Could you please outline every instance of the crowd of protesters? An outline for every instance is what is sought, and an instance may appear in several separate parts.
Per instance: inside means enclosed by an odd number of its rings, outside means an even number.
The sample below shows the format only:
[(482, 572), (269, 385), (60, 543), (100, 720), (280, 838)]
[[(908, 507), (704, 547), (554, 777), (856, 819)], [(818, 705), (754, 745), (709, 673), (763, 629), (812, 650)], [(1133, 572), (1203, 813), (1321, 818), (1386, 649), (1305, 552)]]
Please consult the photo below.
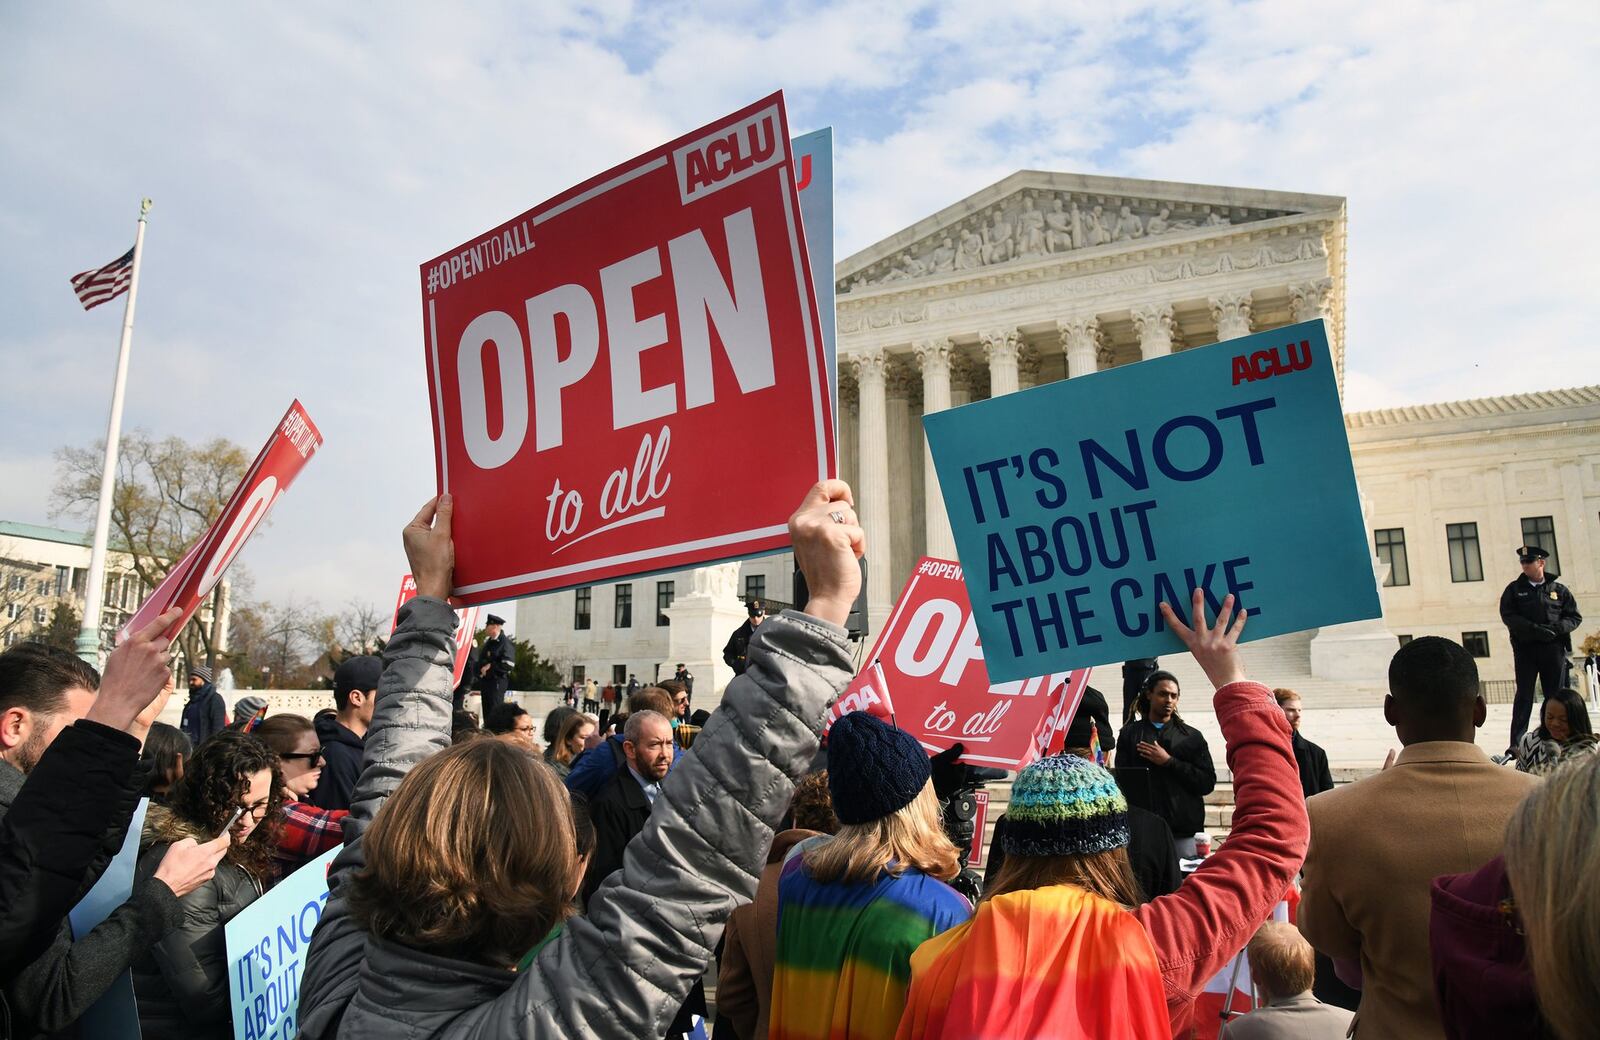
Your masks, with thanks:
[[(1448, 639), (1416, 638), (1393, 655), (1383, 713), (1403, 750), (1376, 776), (1335, 787), (1326, 752), (1301, 734), (1302, 697), (1248, 679), (1235, 648), (1246, 622), (1229, 597), (1208, 617), (1202, 595), (1161, 611), (1204, 675), (1221, 735), (1236, 804), (1227, 840), (1210, 849), (1205, 800), (1218, 782), (1210, 745), (1179, 713), (1180, 680), (1153, 660), (1127, 663), (1120, 720), (1097, 690), (1087, 690), (1054, 753), (1019, 771), (994, 832), (981, 893), (962, 895), (963, 849), (946, 829), (937, 761), (893, 723), (860, 711), (824, 720), (856, 668), (844, 623), (859, 589), (864, 540), (847, 486), (833, 480), (812, 488), (789, 524), (810, 601), (769, 617), (757, 602), (726, 650), (736, 676), (714, 712), (691, 711), (694, 676), (681, 665), (660, 685), (574, 683), (541, 724), (504, 691), (512, 653), (497, 619), (473, 681), (484, 690), (482, 723), (456, 698), (450, 497), (431, 501), (403, 532), (418, 596), (403, 607), (384, 657), (353, 657), (336, 670), (332, 706), (310, 719), (240, 697), (232, 724), (206, 669), (193, 666), (179, 728), (154, 722), (174, 692), (163, 619), (123, 640), (100, 673), (65, 652), (27, 643), (0, 654), (0, 1022), (4, 1037), (80, 1036), (79, 1019), (127, 972), (145, 1038), (231, 1038), (225, 925), (289, 874), (336, 847), (325, 910), (306, 955), (295, 1020), (303, 1038), (554, 1036), (793, 1038), (1186, 1037), (1196, 1026), (1200, 992), (1244, 948), (1261, 1007), (1225, 1024), (1230, 1038), (1591, 1036), (1600, 1017), (1600, 759), (1582, 696), (1552, 690), (1508, 767), (1487, 757), (1473, 739), (1487, 716), (1472, 655)], [(77, 936), (66, 917), (124, 842), (140, 797), (147, 798), (131, 895), (98, 926)], [(1325, 973), (1348, 987), (1344, 1008), (1321, 999)], [(1284, 901), (1296, 903), (1293, 925), (1270, 920)], [(716, 978), (715, 1025), (703, 980)]]

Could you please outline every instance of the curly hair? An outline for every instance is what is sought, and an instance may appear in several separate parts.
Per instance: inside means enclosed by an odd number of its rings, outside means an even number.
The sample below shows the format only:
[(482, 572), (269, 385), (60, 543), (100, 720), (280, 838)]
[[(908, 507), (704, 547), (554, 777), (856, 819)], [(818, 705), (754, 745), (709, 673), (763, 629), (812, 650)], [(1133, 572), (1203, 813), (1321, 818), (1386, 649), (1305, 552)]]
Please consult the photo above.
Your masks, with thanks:
[(224, 729), (202, 743), (187, 761), (184, 776), (169, 790), (168, 805), (175, 817), (208, 837), (217, 836), (242, 803), (252, 775), (265, 769), (271, 772), (270, 796), (264, 815), (244, 843), (235, 842), (225, 857), (261, 881), (276, 874), (274, 857), (283, 829), (284, 782), (278, 757), (258, 736)]

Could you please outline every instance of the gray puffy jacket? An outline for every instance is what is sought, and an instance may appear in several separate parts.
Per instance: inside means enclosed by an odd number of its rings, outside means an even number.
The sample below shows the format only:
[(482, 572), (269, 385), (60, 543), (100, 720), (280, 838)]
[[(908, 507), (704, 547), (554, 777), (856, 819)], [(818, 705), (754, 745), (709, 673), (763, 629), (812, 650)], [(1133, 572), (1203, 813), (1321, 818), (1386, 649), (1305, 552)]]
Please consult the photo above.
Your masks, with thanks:
[(662, 1037), (695, 980), (702, 978), (732, 908), (752, 899), (770, 840), (799, 778), (811, 764), (827, 707), (851, 677), (848, 644), (843, 629), (792, 610), (763, 624), (750, 647), (748, 672), (734, 681), (693, 749), (665, 782), (646, 827), (627, 847), (623, 867), (605, 882), (584, 917), (570, 919), (525, 972), (517, 973), (408, 949), (365, 934), (351, 916), (342, 886), (364, 863), (361, 834), (411, 767), (450, 744), (453, 611), (438, 599), (420, 597), (407, 604), (387, 649), (375, 717), (367, 737), (363, 769), (345, 827), (346, 845), (330, 870), (331, 894), (310, 948), (298, 1002), (302, 1038), (359, 1040), (584, 1036), (629, 1038)]

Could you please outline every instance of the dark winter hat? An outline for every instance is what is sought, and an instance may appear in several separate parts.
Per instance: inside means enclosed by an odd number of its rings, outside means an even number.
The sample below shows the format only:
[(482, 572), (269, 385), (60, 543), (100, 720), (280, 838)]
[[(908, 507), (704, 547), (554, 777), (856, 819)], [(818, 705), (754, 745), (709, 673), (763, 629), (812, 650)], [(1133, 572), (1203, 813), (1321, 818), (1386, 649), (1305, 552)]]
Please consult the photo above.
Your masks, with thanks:
[(350, 658), (338, 666), (334, 678), (334, 687), (336, 695), (346, 694), (352, 691), (372, 691), (378, 687), (383, 668), (381, 658), (369, 654)]
[(189, 674), (193, 677), (198, 677), (205, 683), (211, 683), (213, 680), (211, 669), (199, 664), (191, 664), (189, 667)]
[(1058, 755), (1042, 760), (1022, 770), (1013, 785), (1007, 816), (1004, 844), (1007, 855), (1048, 856), (1093, 854), (1127, 846), (1130, 839), (1127, 818), (1127, 802), (1109, 771), (1074, 755)]
[(930, 780), (931, 768), (927, 754), (913, 736), (863, 711), (845, 714), (833, 724), (828, 733), (828, 782), (836, 814), (843, 825), (868, 823), (890, 815), (911, 803)]
[(234, 724), (242, 724), (249, 721), (264, 708), (268, 707), (268, 701), (263, 697), (255, 695), (246, 695), (238, 699), (233, 706)]
[(485, 621), (485, 625), (497, 625), (502, 626), (507, 622), (501, 617), (491, 613), (486, 616)]

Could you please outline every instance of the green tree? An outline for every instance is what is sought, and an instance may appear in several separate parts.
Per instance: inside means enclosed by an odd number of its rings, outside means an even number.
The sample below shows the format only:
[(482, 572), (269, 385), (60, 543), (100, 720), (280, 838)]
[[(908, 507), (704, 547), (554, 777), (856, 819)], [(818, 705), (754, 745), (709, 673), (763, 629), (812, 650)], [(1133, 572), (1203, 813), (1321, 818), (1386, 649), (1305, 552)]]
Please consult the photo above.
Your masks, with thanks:
[(38, 637), (40, 641), (52, 646), (71, 651), (75, 649), (77, 636), (81, 626), (81, 617), (74, 605), (69, 602), (60, 602), (54, 608), (48, 625)]

